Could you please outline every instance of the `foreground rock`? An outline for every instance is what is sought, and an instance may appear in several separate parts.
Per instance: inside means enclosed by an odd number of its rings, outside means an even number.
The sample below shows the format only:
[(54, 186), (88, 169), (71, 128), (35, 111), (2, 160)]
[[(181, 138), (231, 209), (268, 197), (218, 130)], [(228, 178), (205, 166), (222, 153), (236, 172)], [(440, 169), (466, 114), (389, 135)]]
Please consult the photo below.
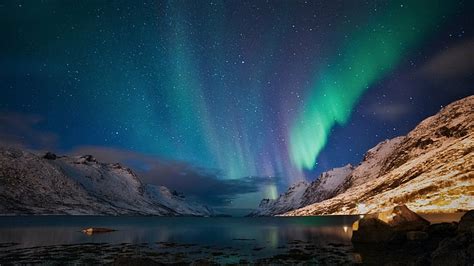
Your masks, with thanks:
[(378, 214), (378, 219), (379, 219), (385, 222), (393, 228), (398, 231), (422, 230), (426, 227), (430, 225), (430, 222), (420, 216), (412, 211), (405, 205), (397, 205), (393, 209), (382, 212)]
[(459, 223), (459, 230), (465, 232), (471, 231), (472, 232), (473, 227), (474, 229), (474, 211), (469, 211), (462, 217)]
[(407, 237), (414, 239), (415, 238), (420, 238), (421, 233), (416, 230), (422, 230), (429, 226), (429, 222), (417, 214), (408, 209), (405, 205), (399, 205), (390, 210), (376, 214), (367, 215), (359, 221), (356, 221), (353, 230), (352, 242), (359, 243), (375, 243), (395, 241), (396, 240)]
[(392, 240), (394, 236), (394, 231), (388, 224), (381, 220), (377, 218), (368, 218), (364, 218), (357, 222), (356, 221), (357, 225), (352, 227), (357, 230), (353, 231), (352, 242), (357, 243), (384, 243), (388, 242)]
[(436, 265), (472, 265), (474, 261), (474, 226), (472, 222), (474, 211), (467, 212), (461, 219), (460, 223), (444, 223), (428, 225), (426, 220), (414, 213), (404, 206), (397, 206), (390, 212), (368, 215), (354, 223), (352, 241), (356, 252), (360, 253), (364, 263), (375, 264), (395, 263), (421, 265), (431, 264)]

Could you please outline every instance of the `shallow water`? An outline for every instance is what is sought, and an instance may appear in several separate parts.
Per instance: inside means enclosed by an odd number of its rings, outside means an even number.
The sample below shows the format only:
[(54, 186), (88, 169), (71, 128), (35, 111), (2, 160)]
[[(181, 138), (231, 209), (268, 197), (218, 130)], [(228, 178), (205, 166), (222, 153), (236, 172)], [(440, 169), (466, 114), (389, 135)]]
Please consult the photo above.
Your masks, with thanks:
[[(234, 258), (250, 260), (274, 256), (294, 247), (307, 245), (322, 247), (330, 245), (343, 246), (350, 246), (351, 226), (358, 216), (298, 217), (233, 218), (221, 217), (211, 218), (189, 217), (128, 217), (72, 216), (39, 216), (37, 217), (0, 217), (0, 243), (17, 243), (17, 245), (2, 248), (5, 252), (9, 249), (20, 249), (43, 246), (71, 245), (89, 243), (104, 243), (110, 245), (125, 243), (135, 245), (141, 245), (154, 250), (190, 253), (193, 249), (197, 255), (199, 250), (208, 249), (210, 253), (219, 254), (216, 250), (228, 250)], [(89, 236), (80, 231), (89, 227), (105, 227), (117, 230), (109, 233), (96, 234)]]

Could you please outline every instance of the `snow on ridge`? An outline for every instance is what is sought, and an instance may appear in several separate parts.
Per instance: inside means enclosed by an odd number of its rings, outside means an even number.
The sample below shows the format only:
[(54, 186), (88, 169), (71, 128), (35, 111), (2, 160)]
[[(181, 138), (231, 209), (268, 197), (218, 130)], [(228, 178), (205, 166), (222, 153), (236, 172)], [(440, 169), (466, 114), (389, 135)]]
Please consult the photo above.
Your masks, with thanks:
[[(369, 151), (365, 159), (354, 171), (350, 180), (343, 191), (332, 198), (285, 213), (284, 216), (297, 216), (331, 214), (358, 214), (384, 211), (398, 204), (406, 204), (411, 209), (417, 212), (434, 212), (449, 213), (470, 210), (474, 208), (474, 185), (472, 181), (474, 176), (474, 96), (470, 96), (452, 103), (443, 108), (436, 114), (424, 120), (404, 137), (399, 137), (378, 145)], [(380, 156), (372, 156), (375, 150)], [(382, 150), (385, 144), (387, 151)], [(371, 156), (376, 159), (371, 162)]]
[(291, 185), (285, 193), (279, 195), (278, 199), (264, 199), (260, 202), (259, 206), (256, 210), (249, 214), (249, 216), (269, 216), (286, 212), (300, 207), (302, 200), (304, 194), (309, 185), (309, 183), (305, 181), (301, 181)]
[(174, 210), (179, 213), (195, 216), (210, 216), (214, 214), (214, 212), (206, 206), (191, 201), (187, 201), (184, 195), (179, 195), (176, 191), (172, 191), (164, 186), (159, 186), (148, 184), (145, 187), (146, 193), (149, 198), (160, 203), (169, 208)]
[(252, 216), (268, 216), (281, 214), (288, 211), (303, 207), (308, 204), (320, 201), (332, 196), (340, 185), (348, 178), (353, 170), (352, 165), (348, 164), (348, 165), (330, 170), (321, 174), (318, 179), (310, 183), (303, 181), (296, 183), (289, 187), (287, 191), (274, 200), (270, 199), (263, 199), (260, 203), (258, 208), (249, 215)]
[(350, 180), (350, 186), (352, 187), (360, 185), (366, 182), (374, 179), (382, 175), (381, 171), (382, 171), (384, 164), (385, 160), (393, 153), (395, 149), (406, 137), (401, 136), (395, 138), (386, 140), (379, 143), (374, 147), (368, 150), (364, 157), (363, 161), (359, 165), (355, 167)]
[(354, 169), (351, 164), (344, 165), (346, 166), (331, 169), (331, 170), (324, 172), (314, 181), (311, 184), (305, 192), (301, 207), (310, 204), (314, 203), (319, 202), (328, 198), (332, 197), (337, 194), (340, 188), (350, 177)]
[(93, 157), (89, 155), (71, 157), (50, 155), (42, 157), (35, 154), (17, 149), (0, 147), (0, 193), (3, 204), (0, 208), (0, 213), (33, 214), (80, 214), (119, 215), (123, 214), (154, 215), (180, 215), (209, 216), (212, 212), (209, 208), (190, 201), (181, 196), (173, 195), (167, 188), (163, 187), (157, 192), (150, 189), (151, 185), (143, 184), (140, 179), (132, 170), (117, 163), (113, 164), (100, 163)]

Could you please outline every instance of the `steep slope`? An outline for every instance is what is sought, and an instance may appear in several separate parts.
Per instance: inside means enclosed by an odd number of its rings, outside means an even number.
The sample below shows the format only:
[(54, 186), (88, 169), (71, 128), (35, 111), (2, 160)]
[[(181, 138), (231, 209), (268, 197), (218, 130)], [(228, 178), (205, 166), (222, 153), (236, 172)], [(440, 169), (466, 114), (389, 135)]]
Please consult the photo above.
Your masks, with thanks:
[(395, 139), (391, 141), (389, 152), (382, 152), (386, 155), (372, 161), (372, 167), (355, 170), (352, 177), (341, 194), (321, 202), (309, 205), (285, 214), (286, 215), (354, 214), (383, 211), (397, 204), (405, 204), (411, 209), (418, 212), (454, 212), (460, 210), (474, 209), (474, 96), (470, 96), (446, 106), (437, 114), (424, 120), (405, 137)]
[(352, 165), (348, 164), (348, 165), (339, 168), (335, 168), (329, 171), (322, 173), (319, 178), (312, 182), (304, 194), (300, 207), (308, 205), (314, 203), (319, 202), (332, 197), (336, 195), (340, 187), (346, 182), (352, 173), (354, 169)]
[(155, 202), (159, 202), (170, 209), (171, 209), (178, 213), (183, 214), (197, 216), (210, 216), (215, 214), (213, 210), (204, 205), (202, 205), (192, 201), (188, 201), (185, 196), (171, 191), (165, 186), (158, 186), (147, 184), (145, 186), (145, 190), (149, 198)]
[(260, 202), (259, 206), (256, 210), (249, 214), (249, 216), (270, 216), (284, 213), (288, 211), (296, 209), (302, 206), (301, 203), (305, 192), (309, 185), (306, 181), (302, 181), (291, 186), (285, 193), (280, 195), (277, 199), (264, 199)]
[(277, 199), (273, 200), (269, 199), (263, 199), (258, 208), (248, 216), (269, 216), (281, 214), (307, 205), (313, 203), (321, 201), (334, 196), (337, 190), (347, 179), (350, 175), (353, 169), (351, 165), (347, 165), (340, 168), (336, 168), (321, 174), (318, 179), (309, 184), (303, 181), (292, 185), (285, 193), (280, 195)]
[(366, 153), (362, 162), (355, 168), (350, 177), (344, 185), (346, 186), (345, 190), (350, 187), (354, 187), (375, 179), (382, 175), (381, 173), (384, 165), (384, 161), (393, 153), (395, 149), (404, 139), (404, 137), (399, 137), (381, 142)]
[(289, 188), (287, 192), (275, 200), (263, 199), (258, 208), (249, 216), (268, 216), (280, 214), (331, 198), (351, 188), (375, 179), (380, 176), (386, 159), (391, 155), (397, 146), (403, 141), (405, 137), (398, 137), (393, 139), (384, 141), (378, 144), (366, 153), (362, 162), (355, 168), (349, 164), (343, 167), (333, 169), (323, 173), (315, 180), (305, 188), (303, 194), (294, 193), (295, 185)]
[(205, 207), (186, 202), (182, 197), (174, 196), (163, 189), (157, 191), (142, 183), (138, 177), (129, 169), (117, 164), (105, 164), (97, 162), (91, 155), (76, 157), (57, 157), (51, 154), (41, 157), (32, 153), (10, 148), (0, 148), (0, 214), (53, 214), (126, 215), (209, 215), (210, 211)]

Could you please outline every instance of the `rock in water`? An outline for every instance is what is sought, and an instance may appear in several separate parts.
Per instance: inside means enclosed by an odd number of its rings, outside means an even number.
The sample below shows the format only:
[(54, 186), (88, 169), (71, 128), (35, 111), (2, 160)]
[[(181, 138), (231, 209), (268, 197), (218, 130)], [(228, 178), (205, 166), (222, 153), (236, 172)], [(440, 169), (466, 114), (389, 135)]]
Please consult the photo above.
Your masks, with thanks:
[(82, 232), (88, 235), (90, 235), (98, 233), (104, 233), (116, 231), (116, 230), (111, 229), (107, 228), (98, 228), (90, 227), (92, 228), (83, 229)]
[(352, 242), (357, 243), (379, 243), (388, 242), (392, 239), (394, 235), (394, 231), (388, 224), (381, 220), (376, 218), (372, 218), (364, 218), (358, 221), (358, 227), (356, 231), (353, 231)]

